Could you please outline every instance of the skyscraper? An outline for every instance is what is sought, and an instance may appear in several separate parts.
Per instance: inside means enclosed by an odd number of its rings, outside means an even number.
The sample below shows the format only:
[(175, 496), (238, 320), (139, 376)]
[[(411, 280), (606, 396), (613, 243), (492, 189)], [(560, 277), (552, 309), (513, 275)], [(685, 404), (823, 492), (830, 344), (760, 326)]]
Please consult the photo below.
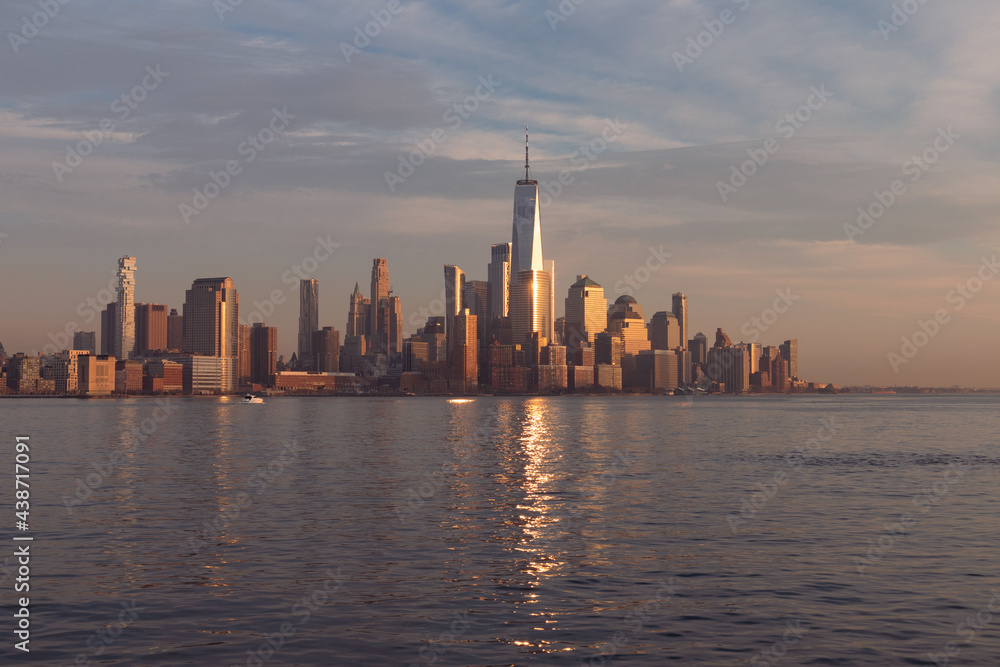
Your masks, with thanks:
[(602, 287), (586, 275), (577, 275), (577, 281), (569, 289), (565, 304), (565, 343), (568, 348), (576, 349), (581, 341), (593, 344), (595, 335), (602, 332), (607, 328), (607, 300)]
[(788, 378), (794, 380), (798, 380), (797, 339), (789, 339), (780, 345), (780, 352), (783, 358), (787, 361), (788, 367)]
[(681, 331), (678, 319), (674, 314), (663, 311), (659, 311), (651, 318), (649, 326), (649, 338), (652, 350), (673, 350), (683, 347)]
[(519, 279), (519, 272), (528, 270), (543, 271), (542, 243), (540, 220), (540, 212), (538, 206), (538, 181), (530, 178), (528, 155), (528, 140), (526, 127), (525, 176), (516, 182), (511, 251), (511, 284), (516, 283)]
[(119, 358), (126, 359), (133, 355), (135, 347), (135, 319), (134, 302), (136, 259), (130, 256), (125, 256), (119, 259), (118, 266), (117, 308), (114, 335), (115, 347)]
[(191, 289), (186, 291), (183, 309), (183, 351), (196, 355), (218, 357), (222, 358), (222, 389), (229, 392), (236, 386), (238, 366), (238, 294), (231, 278), (199, 278), (193, 282)]
[(393, 354), (402, 353), (403, 349), (403, 341), (402, 337), (403, 329), (401, 303), (400, 297), (395, 296), (390, 296), (388, 300), (388, 330), (387, 335), (389, 343), (389, 353)]
[(370, 308), (370, 300), (365, 298), (359, 289), (359, 285), (356, 283), (355, 288), (350, 297), (348, 319), (345, 337), (359, 336), (364, 338), (368, 333), (367, 321)]
[(472, 315), (476, 316), (477, 328), (476, 336), (481, 345), (485, 345), (487, 341), (486, 335), (488, 288), (488, 281), (472, 280), (467, 280), (465, 284), (463, 295), (463, 300), (464, 308), (468, 309)]
[(455, 317), (463, 311), (463, 298), (465, 291), (465, 272), (455, 265), (444, 265), (445, 287), (445, 330), (447, 345), (447, 350), (449, 365), (452, 361), (452, 350), (457, 343), (455, 327)]
[(383, 258), (374, 258), (371, 276), (371, 287), (370, 308), (368, 320), (369, 348), (373, 353), (389, 353), (389, 305), (388, 301), (391, 289), (387, 264), (387, 260)]
[[(96, 354), (96, 332), (86, 332), (80, 331), (74, 333), (73, 346), (73, 350), (85, 350), (92, 354)], [(0, 346), (0, 363), (2, 363), (2, 346)]]
[(648, 332), (642, 313), (642, 308), (632, 296), (624, 295), (617, 299), (608, 320), (608, 331), (622, 339), (624, 354), (636, 354), (640, 351), (651, 349)]
[(273, 327), (268, 327), (261, 323), (254, 323), (250, 330), (251, 362), (250, 378), (252, 383), (270, 387), (271, 376), (275, 374), (277, 351), (277, 329)]
[(474, 392), (478, 385), (478, 360), (477, 317), (466, 307), (454, 317), (454, 343), (450, 345), (449, 357), (452, 361), (452, 378), (456, 380), (460, 391), (465, 392)]
[(117, 358), (118, 356), (115, 346), (115, 332), (117, 320), (117, 302), (113, 301), (107, 304), (101, 315), (101, 355), (114, 357)]
[(319, 283), (318, 279), (301, 279), (300, 284), (300, 307), (298, 337), (298, 361), (305, 367), (313, 367), (314, 358), (313, 341), (313, 333), (319, 329)]
[(135, 353), (140, 356), (150, 352), (168, 349), (167, 340), (167, 306), (159, 304), (135, 304)]
[(248, 325), (238, 324), (238, 370), (237, 374), (238, 386), (242, 387), (247, 386), (251, 383), (252, 351), (251, 342), (251, 331), (252, 327)]
[(525, 165), (524, 177), (516, 182), (512, 232), (509, 299), (510, 305), (511, 328), (515, 345), (523, 343), (532, 332), (552, 341), (554, 335), (554, 294), (553, 277), (554, 262), (547, 265), (543, 262), (540, 217), (538, 205), (538, 181), (530, 178), (527, 129), (526, 127)]
[(688, 340), (688, 324), (687, 297), (682, 293), (679, 292), (672, 295), (672, 311), (677, 320), (680, 330), (680, 346), (686, 348)]
[(495, 317), (507, 317), (509, 310), (509, 286), (511, 278), (511, 242), (491, 245), (491, 261), (488, 266), (487, 314), (490, 324)]
[(312, 333), (314, 356), (312, 368), (319, 372), (338, 372), (340, 360), (340, 334), (332, 327), (325, 327)]
[(688, 343), (690, 349), (692, 353), (692, 364), (703, 364), (707, 362), (707, 351), (708, 349), (707, 336), (699, 331)]
[(182, 349), (183, 329), (183, 318), (178, 314), (176, 309), (172, 308), (167, 318), (167, 349), (173, 351), (179, 351)]

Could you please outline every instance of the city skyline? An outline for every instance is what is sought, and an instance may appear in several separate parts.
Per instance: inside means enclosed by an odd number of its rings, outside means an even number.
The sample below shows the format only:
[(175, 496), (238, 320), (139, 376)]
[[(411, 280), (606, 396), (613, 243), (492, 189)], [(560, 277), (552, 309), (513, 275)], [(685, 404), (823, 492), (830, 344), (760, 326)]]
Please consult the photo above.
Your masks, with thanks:
[[(997, 7), (972, 0), (961, 13), (929, 3), (897, 27), (890, 2), (855, 6), (810, 1), (793, 6), (740, 1), (718, 36), (719, 7), (710, 3), (622, 6), (612, 15), (584, 4), (565, 15), (556, 8), (522, 4), (465, 15), (444, 6), (404, 5), (367, 48), (353, 47), (354, 27), (371, 22), (370, 8), (297, 3), (298, 11), (245, 4), (220, 18), (210, 5), (199, 11), (163, 4), (156, 13), (135, 16), (137, 33), (103, 25), (102, 15), (128, 15), (127, 5), (72, 7), (0, 62), (5, 81), (0, 190), (7, 205), (0, 227), (0, 277), (9, 283), (48, 267), (37, 288), (46, 300), (16, 289), (3, 296), (0, 339), (8, 350), (39, 349), (71, 320), (87, 331), (100, 328), (79, 315), (114, 276), (106, 257), (139, 256), (137, 300), (178, 307), (186, 276), (232, 275), (247, 304), (265, 303), (276, 289), (286, 298), (267, 319), (284, 332), (296, 330), (295, 266), (317, 262), (303, 277), (323, 282), (322, 313), (337, 308), (355, 281), (366, 285), (371, 257), (386, 257), (400, 277), (403, 328), (414, 332), (421, 311), (440, 298), (440, 266), (448, 262), (486, 279), (482, 232), (508, 220), (510, 178), (522, 162), (516, 146), (526, 122), (531, 124), (533, 176), (538, 177), (547, 256), (557, 262), (557, 301), (583, 272), (602, 284), (611, 302), (627, 287), (652, 312), (670, 309), (669, 295), (681, 290), (694, 305), (690, 332), (722, 327), (736, 337), (778, 341), (795, 335), (823, 355), (806, 355), (803, 373), (841, 383), (997, 386), (1000, 358), (954, 358), (954, 347), (988, 347), (1000, 318), (994, 307), (997, 245), (994, 140), (999, 123), (990, 92), (1000, 83), (1000, 70), (989, 56)], [(758, 325), (780, 292), (797, 298), (765, 331)], [(0, 13), (12, 31), (36, 4), (10, 3)], [(769, 49), (780, 42), (787, 51), (781, 73), (769, 68)], [(894, 366), (888, 355), (905, 351), (904, 337), (917, 353)], [(283, 354), (294, 352), (291, 337), (283, 335)]]
[[(544, 303), (536, 308), (548, 309), (548, 316), (521, 325), (537, 331), (550, 340), (555, 341), (554, 330), (556, 315), (554, 308), (554, 287), (548, 277), (554, 274), (552, 260), (542, 260), (541, 245), (542, 237), (538, 204), (538, 182), (530, 177), (528, 158), (528, 138), (525, 134), (525, 160), (523, 177), (516, 182), (514, 202), (513, 243), (491, 245), (491, 256), (486, 269), (487, 276), (492, 278), (497, 270), (507, 279), (508, 299), (517, 294), (517, 273), (512, 267), (518, 264), (516, 250), (519, 241), (530, 249), (520, 253), (524, 263), (531, 266), (547, 266), (548, 270), (530, 269), (522, 273), (522, 278), (530, 279), (531, 288), (525, 294), (536, 293), (541, 289), (548, 295)], [(629, 288), (642, 286), (628, 280), (623, 294), (612, 304), (603, 298), (603, 288), (586, 274), (579, 274), (576, 281), (569, 288), (563, 317), (570, 326), (575, 323), (566, 317), (573, 295), (582, 287), (593, 285), (601, 292), (601, 299), (606, 305), (607, 330), (622, 338), (624, 353), (634, 354), (643, 350), (660, 349), (687, 348), (688, 338), (687, 296), (680, 292), (671, 294), (670, 310), (660, 311), (648, 319), (643, 314), (643, 308), (633, 296)], [(397, 324), (390, 336), (390, 321), (401, 323), (399, 296), (388, 296), (392, 290), (388, 275), (388, 260), (376, 257), (373, 261), (371, 272), (371, 290), (380, 298), (364, 298), (356, 283), (346, 315), (346, 330), (350, 331), (356, 313), (354, 303), (358, 296), (365, 299), (361, 309), (368, 352), (382, 351), (402, 352), (402, 338), (414, 335), (420, 327), (410, 330)], [(109, 343), (116, 351), (120, 349), (122, 340), (131, 337), (133, 354), (139, 351), (136, 345), (138, 312), (149, 318), (148, 309), (154, 307), (166, 314), (164, 304), (146, 304), (135, 301), (135, 283), (136, 257), (124, 256), (118, 262), (116, 292), (103, 313), (101, 326), (109, 331)], [(298, 326), (294, 353), (286, 356), (292, 359), (296, 356), (304, 369), (329, 371), (329, 351), (324, 353), (327, 359), (322, 369), (315, 369), (317, 357), (312, 348), (320, 345), (328, 350), (329, 343), (320, 343), (324, 335), (336, 334), (336, 348), (340, 348), (339, 330), (331, 326), (319, 327), (319, 279), (302, 277), (299, 281), (299, 297)], [(455, 265), (445, 265), (445, 288), (442, 292), (446, 338), (450, 341), (464, 306), (465, 318), (470, 314), (467, 302), (472, 283), (482, 284), (484, 291), (482, 310), (487, 313), (487, 298), (489, 281), (474, 280), (466, 275), (465, 271)], [(710, 363), (722, 363), (727, 380), (733, 372), (733, 364), (728, 357), (741, 359), (738, 363), (745, 366), (744, 382), (740, 391), (749, 391), (749, 385), (745, 383), (751, 374), (759, 369), (758, 361), (762, 347), (755, 335), (749, 342), (737, 335), (731, 339), (722, 333), (723, 328), (718, 326), (717, 336), (723, 335), (727, 345), (735, 343), (738, 347), (715, 351), (722, 356), (713, 357), (711, 347), (706, 359)], [(193, 287), (196, 291), (199, 285), (210, 284), (222, 294), (223, 310), (222, 320), (245, 328), (248, 337), (252, 327), (266, 326), (271, 335), (272, 355), (285, 356), (275, 344), (277, 326), (269, 322), (259, 309), (251, 312), (249, 317), (241, 310), (236, 318), (225, 314), (226, 288), (235, 292), (234, 282), (230, 277), (195, 279)], [(209, 344), (226, 348), (216, 354), (223, 358), (224, 390), (233, 390), (238, 386), (236, 376), (236, 358), (224, 350), (237, 347), (236, 338), (238, 334), (235, 329), (227, 334), (212, 333), (218, 340)], [(788, 378), (798, 378), (797, 337), (781, 343), (782, 354), (791, 366), (784, 371)], [(789, 291), (783, 295), (779, 289), (775, 305), (774, 316), (786, 311), (796, 298)], [(746, 333), (746, 326), (767, 328), (766, 318), (754, 318), (742, 327), (740, 333)], [(78, 333), (88, 333), (78, 328), (74, 332), (59, 333), (49, 338), (51, 343), (63, 335), (75, 341)], [(641, 330), (633, 334), (629, 332), (629, 319), (634, 317)], [(272, 314), (285, 299), (275, 299), (267, 311)], [(120, 305), (123, 301), (134, 306), (126, 310), (129, 316), (123, 316)], [(182, 306), (187, 307), (193, 291), (188, 290)], [(420, 315), (437, 316), (429, 309), (421, 309)], [(499, 258), (505, 260), (501, 269), (493, 268)], [(547, 337), (539, 330), (539, 326), (554, 333)], [(103, 348), (105, 338), (103, 331), (98, 331)], [(786, 307), (783, 311), (778, 307), (778, 302), (784, 300)], [(200, 348), (196, 343), (184, 343), (192, 349)], [(303, 348), (308, 351), (307, 360), (303, 361)], [(461, 337), (468, 337), (463, 323)], [(298, 276), (302, 275), (296, 266), (292, 273)], [(666, 327), (666, 320), (673, 320), (673, 326)], [(620, 314), (617, 323), (613, 318), (616, 311)], [(749, 354), (741, 350), (744, 345), (748, 346)], [(595, 334), (589, 334), (588, 339), (593, 342)], [(561, 345), (572, 345), (568, 341), (560, 341)], [(28, 354), (38, 354), (40, 350), (31, 350)], [(634, 307), (638, 314), (628, 314)], [(682, 384), (691, 380), (685, 375)], [(452, 367), (453, 363), (449, 358), (447, 366)], [(854, 386), (862, 386), (867, 383), (854, 383)], [(448, 344), (449, 357), (453, 347)], [(511, 322), (516, 319), (511, 310)], [(261, 307), (260, 302), (254, 302), (254, 306)], [(665, 341), (658, 346), (656, 340)], [(250, 350), (249, 337), (246, 344)], [(759, 329), (750, 329), (756, 334)], [(390, 313), (390, 302), (394, 311)], [(418, 321), (411, 317), (411, 323)], [(698, 336), (705, 336), (700, 330)], [(398, 344), (393, 338), (399, 337)], [(166, 327), (164, 318), (164, 336)]]

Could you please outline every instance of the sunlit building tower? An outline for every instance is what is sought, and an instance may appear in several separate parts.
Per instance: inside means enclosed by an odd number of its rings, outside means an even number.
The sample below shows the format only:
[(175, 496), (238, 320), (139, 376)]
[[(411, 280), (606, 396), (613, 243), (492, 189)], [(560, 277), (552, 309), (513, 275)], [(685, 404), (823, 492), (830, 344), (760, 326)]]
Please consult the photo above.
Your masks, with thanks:
[(798, 380), (797, 339), (789, 339), (780, 345), (780, 351), (788, 365), (788, 378), (792, 380)]
[(465, 308), (454, 317), (454, 342), (451, 346), (449, 357), (452, 361), (452, 377), (456, 382), (455, 390), (466, 393), (474, 393), (478, 385), (478, 358), (477, 317), (471, 313), (469, 309)]
[(578, 349), (580, 342), (593, 343), (595, 336), (607, 329), (607, 300), (602, 287), (586, 275), (578, 275), (577, 280), (569, 289), (565, 304), (564, 342), (570, 350)]
[(313, 333), (319, 329), (319, 279), (301, 279), (299, 288), (300, 304), (298, 335), (298, 358), (300, 365), (306, 368), (313, 368), (314, 355), (312, 345)]
[(556, 278), (555, 271), (554, 260), (545, 260), (543, 263), (545, 270), (549, 275), (549, 299), (548, 310), (549, 318), (552, 323), (547, 339), (551, 342), (556, 342), (555, 325), (555, 284)]
[(167, 318), (167, 306), (159, 304), (135, 304), (135, 353), (140, 356), (144, 355), (150, 352), (161, 351), (168, 349), (167, 338), (168, 329)]
[(763, 352), (762, 344), (758, 343), (746, 343), (745, 345), (749, 351), (750, 363), (750, 373), (752, 374), (760, 371), (760, 358)]
[(490, 322), (497, 317), (507, 317), (509, 313), (509, 286), (511, 279), (511, 242), (491, 245), (491, 260), (488, 266), (487, 314)]
[(389, 344), (388, 334), (389, 330), (389, 298), (391, 290), (387, 261), (383, 258), (374, 258), (371, 276), (371, 287), (370, 308), (368, 322), (369, 352), (384, 354), (388, 352)]
[(56, 363), (54, 370), (53, 378), (55, 385), (55, 392), (59, 394), (76, 394), (78, 390), (78, 382), (79, 370), (78, 361), (81, 356), (93, 354), (89, 350), (81, 349), (65, 350), (61, 355), (61, 357)]
[(687, 347), (688, 337), (688, 318), (687, 297), (682, 293), (676, 293), (672, 295), (672, 314), (676, 317), (680, 330), (680, 347)]
[(238, 386), (243, 387), (249, 385), (251, 381), (251, 332), (252, 326), (240, 324), (238, 326), (239, 333), (238, 370), (237, 376), (238, 380)]
[(628, 312), (632, 312), (638, 315), (639, 319), (645, 321), (643, 308), (631, 295), (622, 295), (616, 299), (615, 303), (612, 305), (608, 315), (609, 321), (617, 315), (620, 315)]
[(540, 216), (538, 197), (538, 181), (530, 178), (527, 132), (524, 177), (516, 183), (512, 233), (509, 301), (512, 333), (515, 344), (522, 344), (528, 334), (536, 332), (548, 340), (554, 339), (554, 263), (543, 262)]
[(642, 309), (632, 296), (624, 295), (617, 299), (610, 315), (607, 330), (621, 339), (623, 346), (623, 354), (634, 355), (643, 350), (651, 349), (647, 327), (642, 315)]
[(134, 304), (136, 259), (130, 256), (123, 256), (118, 262), (117, 308), (114, 334), (115, 348), (118, 353), (119, 358), (125, 359), (133, 355), (135, 348), (135, 313)]
[(78, 358), (78, 390), (80, 394), (89, 396), (98, 395), (110, 395), (115, 389), (115, 358), (105, 355), (83, 355)]
[(368, 335), (367, 319), (370, 308), (370, 299), (365, 298), (359, 289), (359, 285), (356, 283), (355, 288), (350, 297), (348, 319), (345, 337), (358, 336), (363, 337)]
[(277, 343), (277, 327), (269, 327), (262, 323), (254, 323), (250, 332), (251, 361), (250, 378), (252, 383), (270, 387), (272, 377), (276, 371)]
[(195, 355), (221, 358), (222, 391), (232, 391), (237, 384), (239, 337), (239, 315), (238, 294), (231, 277), (198, 279), (193, 282), (191, 289), (186, 291), (183, 309), (183, 351)]
[(465, 272), (455, 265), (444, 265), (445, 289), (445, 329), (448, 351), (448, 362), (451, 366), (451, 352), (457, 341), (455, 329), (455, 319), (464, 308), (463, 299), (465, 291)]
[(510, 315), (513, 344), (524, 344), (530, 334), (537, 333), (547, 341), (552, 339), (554, 328), (551, 305), (551, 293), (552, 289), (551, 274), (546, 271), (525, 270), (520, 272), (517, 282), (512, 284), (510, 292)]

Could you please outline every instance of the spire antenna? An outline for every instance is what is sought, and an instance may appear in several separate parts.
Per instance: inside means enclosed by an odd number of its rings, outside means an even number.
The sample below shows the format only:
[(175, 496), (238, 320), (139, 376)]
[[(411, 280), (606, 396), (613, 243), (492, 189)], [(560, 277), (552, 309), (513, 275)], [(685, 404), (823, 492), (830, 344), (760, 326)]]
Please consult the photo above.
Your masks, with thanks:
[(525, 163), (525, 178), (526, 180), (530, 179), (529, 170), (529, 142), (528, 127), (526, 124), (526, 140)]

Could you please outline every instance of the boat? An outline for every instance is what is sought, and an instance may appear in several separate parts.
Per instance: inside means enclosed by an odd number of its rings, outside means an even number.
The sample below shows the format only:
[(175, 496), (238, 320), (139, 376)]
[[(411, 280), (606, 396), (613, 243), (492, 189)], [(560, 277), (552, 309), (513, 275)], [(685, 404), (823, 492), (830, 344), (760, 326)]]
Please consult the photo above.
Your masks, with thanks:
[(264, 403), (264, 399), (260, 397), (257, 397), (252, 394), (247, 394), (241, 399), (241, 404), (259, 404)]

